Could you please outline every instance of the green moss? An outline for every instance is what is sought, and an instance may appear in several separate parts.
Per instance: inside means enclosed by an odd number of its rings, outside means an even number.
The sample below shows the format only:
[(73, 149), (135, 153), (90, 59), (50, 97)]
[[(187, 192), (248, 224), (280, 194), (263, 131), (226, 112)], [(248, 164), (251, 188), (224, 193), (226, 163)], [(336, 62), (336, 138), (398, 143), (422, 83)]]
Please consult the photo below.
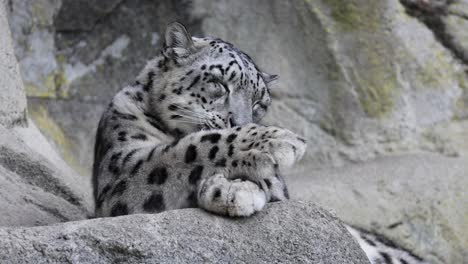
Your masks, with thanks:
[(416, 76), (423, 85), (424, 83), (424, 87), (437, 88), (443, 88), (448, 86), (448, 83), (450, 83), (456, 73), (453, 70), (453, 65), (451, 65), (443, 51), (440, 51), (434, 54), (434, 58), (426, 61), (418, 70)]
[(393, 65), (392, 50), (391, 44), (386, 42), (386, 31), (381, 28), (382, 20), (384, 16), (385, 7), (382, 1), (363, 0), (351, 0), (347, 1), (337, 0), (322, 0), (330, 9), (331, 16), (335, 22), (335, 30), (336, 34), (340, 34), (349, 32), (353, 32), (355, 41), (350, 42), (347, 54), (355, 67), (346, 69), (350, 72), (352, 81), (358, 94), (360, 104), (363, 110), (369, 117), (376, 118), (380, 118), (385, 116), (393, 110), (396, 93), (399, 86)]
[(468, 110), (468, 87), (467, 80), (468, 76), (463, 72), (458, 72), (457, 74), (457, 78), (458, 84), (464, 93), (457, 99), (456, 104), (455, 106), (457, 111), (454, 117), (455, 120), (462, 119), (462, 118), (459, 113), (462, 113)]
[(34, 2), (33, 2), (31, 6), (32, 16), (33, 14), (34, 19), (39, 25), (43, 25), (43, 26), (52, 24), (51, 23), (51, 18), (46, 9), (45, 10), (46, 6), (38, 1)]
[(360, 57), (360, 62), (362, 66), (358, 69), (352, 69), (353, 77), (355, 82), (360, 104), (365, 113), (370, 117), (375, 118), (380, 118), (384, 117), (393, 110), (394, 105), (394, 101), (400, 86), (397, 79), (395, 70), (392, 64), (391, 53), (391, 48), (388, 43), (382, 42), (380, 43), (376, 42), (374, 43), (362, 42), (359, 48), (356, 52)]
[[(55, 87), (56, 86), (51, 87), (50, 85), (50, 81), (49, 81), (49, 86), (45, 85), (42, 87), (37, 86), (36, 84), (30, 83), (25, 83), (24, 85), (27, 96), (31, 97), (44, 98), (56, 98)], [(45, 83), (48, 83), (47, 79)]]
[(464, 73), (463, 72), (459, 72), (457, 75), (457, 80), (459, 85), (462, 90), (466, 93), (468, 92), (468, 87), (467, 80), (468, 76)]
[(80, 173), (84, 173), (84, 170), (80, 167), (76, 161), (72, 152), (72, 145), (68, 139), (68, 138), (61, 128), (49, 115), (47, 110), (43, 106), (39, 105), (29, 105), (30, 110), (29, 113), (34, 122), (37, 126), (41, 132), (54, 142), (64, 160), (72, 167)]
[(353, 0), (323, 0), (330, 8), (332, 18), (337, 22), (342, 30), (351, 31), (360, 29), (365, 28), (369, 29), (374, 30), (378, 27), (378, 20), (380, 19), (380, 15), (382, 11), (381, 1), (374, 1), (372, 0), (365, 3), (360, 3), (363, 1)]
[(31, 97), (42, 98), (57, 98), (58, 96), (62, 98), (68, 98), (68, 93), (65, 88), (68, 84), (63, 72), (59, 71), (60, 72), (52, 72), (47, 75), (44, 80), (42, 84), (38, 85), (31, 83), (25, 83), (25, 88), (27, 96)]

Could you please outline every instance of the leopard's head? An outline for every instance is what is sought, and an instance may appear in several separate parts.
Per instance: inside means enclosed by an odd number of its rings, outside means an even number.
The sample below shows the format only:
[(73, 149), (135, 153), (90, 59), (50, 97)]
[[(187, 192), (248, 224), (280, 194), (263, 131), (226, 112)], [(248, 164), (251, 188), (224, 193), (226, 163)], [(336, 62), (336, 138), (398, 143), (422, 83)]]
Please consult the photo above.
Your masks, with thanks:
[(265, 114), (271, 102), (269, 88), (269, 84), (277, 79), (276, 75), (267, 74), (261, 71), (247, 54), (237, 49), (231, 44), (220, 39), (206, 37), (202, 38), (191, 37), (184, 26), (178, 23), (172, 23), (167, 28), (165, 34), (165, 43), (161, 51), (161, 55), (149, 62), (138, 78), (139, 82), (147, 85), (151, 96), (150, 109), (158, 114), (160, 118), (170, 130), (185, 134), (205, 129), (214, 129), (231, 127), (259, 121)]

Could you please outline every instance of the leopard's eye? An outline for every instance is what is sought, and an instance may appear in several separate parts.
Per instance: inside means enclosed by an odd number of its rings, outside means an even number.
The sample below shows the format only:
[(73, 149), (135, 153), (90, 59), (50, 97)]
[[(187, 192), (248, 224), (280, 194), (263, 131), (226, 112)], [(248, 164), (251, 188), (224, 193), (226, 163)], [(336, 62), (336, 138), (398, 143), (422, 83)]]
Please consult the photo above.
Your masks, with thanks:
[(263, 118), (266, 113), (267, 107), (259, 102), (255, 102), (253, 107), (252, 109), (253, 113), (253, 117), (255, 121), (259, 121), (262, 117)]
[(229, 92), (229, 90), (225, 84), (221, 81), (216, 79), (213, 79), (208, 82), (209, 84), (210, 82), (210, 87), (209, 91), (211, 92), (211, 96), (215, 98), (219, 98), (224, 96), (228, 94)]

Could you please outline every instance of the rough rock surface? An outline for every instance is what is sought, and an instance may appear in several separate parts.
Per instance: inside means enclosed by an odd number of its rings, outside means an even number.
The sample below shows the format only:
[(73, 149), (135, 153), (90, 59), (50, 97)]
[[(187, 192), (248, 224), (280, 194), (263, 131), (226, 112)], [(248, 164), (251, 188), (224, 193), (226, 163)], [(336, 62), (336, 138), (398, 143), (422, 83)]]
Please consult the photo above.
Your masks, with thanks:
[(86, 178), (80, 177), (68, 167), (33, 124), (26, 119), (26, 100), (18, 67), (13, 51), (3, 0), (0, 4), (0, 55), (0, 190), (0, 226), (28, 226), (43, 225), (72, 220), (85, 219), (91, 210), (90, 191), (90, 185)]
[(88, 179), (80, 176), (68, 167), (64, 161), (58, 156), (53, 148), (48, 144), (46, 139), (30, 121), (28, 127), (16, 127), (7, 129), (0, 126), (0, 183), (0, 207), (2, 208), (0, 216), (0, 226), (31, 226), (44, 225), (74, 220), (85, 219), (91, 214), (92, 207), (91, 194), (91, 185)]
[(71, 222), (87, 218), (92, 209), (90, 198), (91, 187), (87, 178), (79, 176), (68, 167), (31, 121), (27, 120), (25, 98), (15, 58), (13, 53), (3, 0), (0, 3), (0, 44), (5, 44), (0, 50), (0, 58), (4, 59), (0, 73), (0, 94), (10, 93), (0, 98), (1, 102), (14, 103), (10, 108), (0, 108), (0, 189), (0, 263), (148, 263), (218, 263), (222, 262), (259, 263), (287, 262), (342, 263), (367, 263), (365, 254), (336, 217), (313, 205), (300, 202), (276, 203), (254, 217), (241, 219), (222, 218), (198, 209), (191, 209), (167, 212), (156, 215), (137, 215), (115, 218), (105, 218)]
[(197, 209), (188, 209), (173, 211), (152, 215), (136, 215), (112, 218), (105, 218), (73, 222), (45, 227), (23, 228), (0, 228), (0, 263), (187, 263), (368, 263), (365, 254), (351, 236), (337, 219), (314, 205), (300, 202), (270, 203), (268, 209), (249, 218), (230, 219), (216, 216)]
[[(338, 217), (346, 222), (381, 234), (416, 253), (432, 263), (468, 263), (468, 191), (468, 156), (451, 158), (429, 153), (420, 153), (408, 155), (381, 158), (362, 164), (351, 165), (336, 169), (313, 170), (304, 168), (296, 172), (294, 177), (288, 179), (291, 197), (309, 200), (334, 211)], [(467, 123), (461, 131), (466, 135)], [(468, 141), (465, 135), (465, 146)]]
[[(253, 56), (266, 71), (280, 74), (280, 81), (276, 87), (274, 105), (265, 122), (288, 127), (307, 137), (311, 143), (305, 161), (319, 167), (341, 164), (345, 161), (366, 160), (381, 154), (417, 149), (440, 143), (437, 135), (427, 137), (433, 125), (467, 116), (468, 82), (465, 74), (453, 51), (447, 48), (432, 28), (422, 23), (407, 10), (431, 10), (424, 14), (446, 13), (453, 1), (434, 1), (402, 0), (406, 8), (397, 0), (352, 0), (343, 2), (334, 0), (309, 1), (305, 0), (284, 1), (280, 0), (243, 1), (131, 1), (19, 0), (10, 2), (10, 14), (17, 53), (23, 73), (32, 117), (40, 128), (59, 148), (66, 161), (82, 174), (89, 174), (94, 133), (102, 109), (119, 88), (131, 82), (148, 57), (153, 56), (157, 51), (165, 24), (174, 20), (184, 22), (195, 35), (215, 35), (232, 42)], [(458, 42), (465, 44), (463, 26), (446, 27)], [(444, 154), (455, 154), (457, 150), (451, 150)], [(429, 147), (437, 151), (448, 149)], [(456, 1), (460, 5), (466, 1)]]
[(26, 100), (19, 72), (19, 66), (13, 51), (13, 45), (7, 18), (7, 13), (5, 9), (0, 8), (0, 31), (2, 34), (0, 37), (0, 70), (2, 73), (0, 76), (1, 91), (0, 96), (0, 126), (10, 126), (16, 124), (25, 122), (26, 114)]
[[(249, 53), (267, 71), (281, 74), (281, 80), (274, 89), (274, 104), (266, 122), (287, 127), (307, 137), (310, 145), (302, 168), (290, 178), (292, 194), (297, 198), (312, 200), (335, 210), (340, 217), (351, 223), (383, 234), (435, 263), (468, 263), (467, 183), (468, 125), (462, 120), (468, 118), (468, 81), (466, 75), (467, 53), (465, 24), (468, 19), (468, 1), (422, 0), (319, 0), (166, 1), (96, 0), (2, 0), (8, 7), (15, 47), (28, 97), (29, 112), (39, 128), (59, 149), (62, 157), (83, 175), (89, 175), (95, 129), (103, 107), (120, 87), (131, 82), (148, 57), (156, 54), (164, 24), (174, 20), (182, 21), (196, 35), (210, 34), (230, 41)], [(0, 73), (0, 94), (0, 205), (4, 209), (0, 215), (0, 225), (12, 226), (42, 225), (85, 218), (90, 209), (89, 180), (75, 175), (26, 117), (25, 100), (9, 38), (0, 38)], [(195, 209), (152, 216), (136, 216), (114, 219), (100, 219), (57, 226), (26, 229), (1, 229), (14, 242), (8, 251), (34, 257), (51, 252), (60, 260), (61, 256), (83, 257), (73, 249), (104, 257), (153, 257), (144, 245), (130, 242), (138, 236), (154, 238), (142, 228), (155, 228), (144, 221), (167, 221), (169, 215), (178, 221), (187, 221), (177, 213), (202, 214)], [(398, 155), (336, 169), (324, 168), (350, 161), (363, 161), (388, 153)], [(109, 228), (123, 240), (114, 240), (100, 233), (97, 224)], [(442, 153), (453, 158), (430, 154), (400, 155), (404, 151), (413, 152), (422, 149)], [(118, 224), (126, 220), (135, 224), (127, 236)], [(0, 11), (1, 32), (5, 32), (5, 12)], [(200, 249), (181, 244), (189, 255)], [(209, 216), (215, 222), (236, 222)], [(170, 239), (172, 244), (158, 244), (166, 247), (180, 245)], [(244, 225), (257, 219), (242, 219)], [(326, 236), (314, 233), (327, 243)], [(266, 237), (276, 243), (275, 236)], [(231, 252), (221, 246), (214, 248)], [(189, 237), (201, 240), (208, 237)], [(51, 233), (48, 241), (45, 232)], [(53, 248), (46, 246), (50, 240)], [(104, 245), (109, 255), (99, 245)]]

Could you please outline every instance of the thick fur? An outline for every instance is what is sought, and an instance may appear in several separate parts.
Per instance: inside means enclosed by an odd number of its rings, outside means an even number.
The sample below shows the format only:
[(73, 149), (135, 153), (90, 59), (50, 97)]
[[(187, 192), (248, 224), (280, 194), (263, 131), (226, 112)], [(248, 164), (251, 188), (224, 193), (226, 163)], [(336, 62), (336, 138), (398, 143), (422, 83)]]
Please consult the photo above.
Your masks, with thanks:
[(276, 77), (261, 72), (248, 55), (238, 50), (228, 43), (218, 39), (206, 38), (191, 38), (181, 24), (172, 24), (166, 32), (166, 45), (159, 56), (149, 62), (137, 79), (135, 85), (124, 88), (114, 98), (102, 117), (97, 134), (93, 180), (96, 205), (96, 216), (114, 216), (138, 213), (152, 213), (166, 210), (190, 207), (200, 207), (212, 212), (233, 216), (247, 216), (262, 209), (267, 202), (288, 199), (287, 188), (279, 172), (291, 166), (302, 157), (306, 147), (304, 139), (285, 129), (274, 127), (267, 127), (255, 124), (263, 117), (270, 103), (268, 83)]
[(345, 226), (348, 230), (353, 236), (357, 241), (366, 254), (368, 258), (372, 264), (430, 264), (409, 251), (402, 248), (398, 246), (391, 241), (381, 236), (368, 232), (364, 230), (355, 228), (350, 226)]
[[(115, 96), (100, 120), (96, 138), (93, 178), (96, 217), (115, 216), (139, 213), (155, 213), (173, 209), (199, 207), (214, 213), (231, 216), (249, 216), (263, 209), (267, 202), (286, 200), (290, 197), (281, 172), (295, 164), (305, 152), (306, 144), (303, 138), (284, 128), (262, 126), (257, 124), (265, 114), (270, 104), (269, 83), (275, 80), (276, 76), (262, 72), (248, 55), (222, 40), (210, 38), (192, 38), (181, 24), (173, 23), (166, 29), (165, 44), (159, 56), (149, 61), (137, 78), (135, 84), (124, 88)], [(422, 263), (418, 258), (376, 240), (371, 235), (349, 227), (350, 232), (355, 236), (373, 263)]]

